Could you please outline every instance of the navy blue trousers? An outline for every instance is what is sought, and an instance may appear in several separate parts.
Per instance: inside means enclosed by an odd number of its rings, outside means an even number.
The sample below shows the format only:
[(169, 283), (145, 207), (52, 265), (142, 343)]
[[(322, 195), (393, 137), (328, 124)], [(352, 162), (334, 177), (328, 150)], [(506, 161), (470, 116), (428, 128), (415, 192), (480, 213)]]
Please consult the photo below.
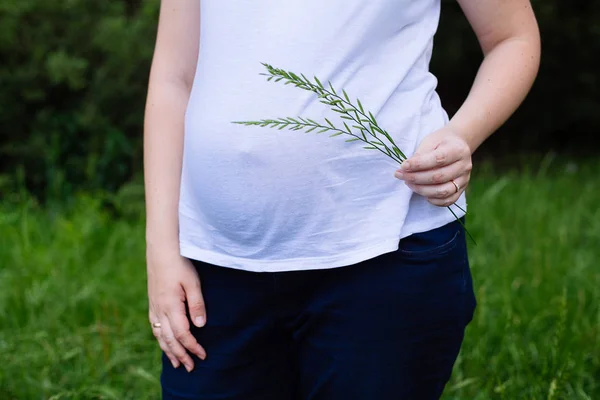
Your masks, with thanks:
[(195, 368), (190, 374), (182, 367), (174, 369), (164, 354), (161, 380), (164, 400), (186, 399), (203, 400), (358, 400), (439, 399), (449, 378), (463, 340), (464, 329), (474, 316), (475, 300), (467, 255), (465, 231), (457, 221), (445, 226), (401, 240), (399, 249), (356, 264), (332, 269), (270, 273), (246, 272), (194, 261), (199, 274), (207, 310), (207, 325), (200, 329), (193, 327), (192, 333), (208, 352), (205, 362), (194, 356)]

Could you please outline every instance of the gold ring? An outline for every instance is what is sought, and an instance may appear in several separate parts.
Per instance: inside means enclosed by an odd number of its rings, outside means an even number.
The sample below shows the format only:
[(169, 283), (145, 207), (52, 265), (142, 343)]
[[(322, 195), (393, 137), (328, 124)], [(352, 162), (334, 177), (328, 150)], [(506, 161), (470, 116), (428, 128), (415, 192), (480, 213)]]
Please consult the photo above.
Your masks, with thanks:
[(456, 188), (456, 192), (457, 194), (460, 190), (460, 186), (452, 179), (451, 181), (454, 185)]
[(152, 327), (155, 328), (159, 328), (161, 327), (161, 323), (159, 322), (154, 322), (153, 324), (152, 322)]

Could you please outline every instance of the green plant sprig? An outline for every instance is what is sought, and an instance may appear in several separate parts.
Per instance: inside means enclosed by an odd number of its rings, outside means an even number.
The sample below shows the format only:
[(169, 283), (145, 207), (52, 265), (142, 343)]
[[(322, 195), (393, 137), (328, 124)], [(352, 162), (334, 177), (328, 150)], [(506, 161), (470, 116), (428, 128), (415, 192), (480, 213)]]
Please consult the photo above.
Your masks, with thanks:
[[(340, 114), (340, 118), (355, 123), (351, 126), (361, 132), (360, 136), (354, 133), (344, 120), (343, 124), (345, 129), (338, 128), (326, 118), (327, 125), (321, 124), (309, 118), (298, 117), (292, 118), (263, 119), (255, 121), (233, 121), (233, 123), (249, 126), (255, 126), (277, 128), (281, 130), (287, 127), (290, 130), (301, 130), (306, 129), (307, 133), (319, 129), (318, 133), (334, 131), (329, 137), (333, 137), (345, 134), (353, 136), (345, 142), (362, 141), (368, 144), (365, 148), (379, 151), (401, 164), (407, 159), (406, 155), (400, 150), (389, 133), (379, 126), (374, 116), (369, 110), (368, 114), (357, 97), (358, 107), (353, 104), (345, 90), (342, 90), (343, 97), (337, 93), (330, 81), (328, 81), (329, 91), (318, 78), (314, 76), (314, 83), (303, 74), (298, 75), (292, 72), (277, 68), (265, 63), (261, 63), (269, 72), (259, 74), (266, 76), (268, 81), (278, 82), (285, 79), (284, 85), (292, 84), (299, 88), (316, 93), (320, 102), (330, 106), (332, 110)], [(470, 238), (475, 241), (455, 212), (448, 205), (448, 209), (461, 224)], [(382, 134), (391, 145), (391, 148), (377, 135)], [(454, 203), (457, 208), (466, 213), (465, 209)], [(374, 140), (366, 137), (371, 136)]]
[[(352, 127), (360, 131), (363, 141), (370, 144), (369, 149), (375, 148), (381, 151), (388, 156), (400, 163), (407, 159), (403, 152), (398, 148), (390, 134), (379, 126), (374, 115), (370, 112), (366, 113), (359, 99), (357, 99), (358, 107), (353, 104), (345, 90), (342, 90), (343, 97), (338, 94), (332, 84), (328, 80), (329, 90), (323, 85), (319, 79), (315, 76), (313, 82), (303, 74), (298, 75), (290, 71), (286, 71), (282, 69), (276, 68), (266, 63), (261, 63), (267, 69), (268, 73), (261, 73), (260, 75), (267, 76), (267, 81), (273, 80), (277, 82), (285, 80), (284, 85), (291, 84), (297, 87), (316, 93), (322, 103), (330, 106), (333, 111), (339, 113), (341, 119), (347, 120), (355, 124)], [(381, 140), (378, 134), (383, 135), (391, 144), (391, 148)], [(350, 128), (346, 122), (343, 122), (347, 134), (352, 134)], [(371, 136), (374, 140), (368, 140), (367, 135)]]
[[(329, 120), (325, 118), (328, 126), (319, 123), (311, 119), (299, 117), (291, 118), (264, 119), (256, 121), (234, 121), (234, 123), (250, 126), (252, 125), (264, 127), (278, 128), (280, 130), (287, 128), (294, 131), (306, 129), (306, 133), (312, 132), (313, 130), (318, 129), (317, 134), (329, 131), (333, 131), (334, 133), (328, 136), (333, 137), (345, 134), (352, 136), (353, 138), (345, 140), (347, 142), (362, 141), (370, 145), (368, 146), (364, 146), (365, 149), (374, 149), (378, 150), (384, 154), (389, 156), (389, 154), (381, 148), (377, 146), (380, 142), (369, 141), (364, 135), (360, 136), (352, 132), (348, 126), (344, 124), (345, 129), (341, 129), (337, 127)], [(401, 162), (401, 160), (394, 159), (397, 161)]]

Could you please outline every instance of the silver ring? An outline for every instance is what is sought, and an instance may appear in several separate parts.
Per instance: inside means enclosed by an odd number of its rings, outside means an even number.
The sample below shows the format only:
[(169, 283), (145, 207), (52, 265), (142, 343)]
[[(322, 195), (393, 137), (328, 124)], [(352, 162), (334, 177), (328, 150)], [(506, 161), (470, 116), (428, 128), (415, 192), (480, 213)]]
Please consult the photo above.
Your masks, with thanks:
[(152, 327), (155, 328), (159, 328), (161, 327), (161, 323), (159, 322), (154, 322), (153, 324), (152, 322)]
[(457, 194), (460, 190), (460, 187), (453, 179), (449, 182), (453, 183), (456, 188), (456, 192)]

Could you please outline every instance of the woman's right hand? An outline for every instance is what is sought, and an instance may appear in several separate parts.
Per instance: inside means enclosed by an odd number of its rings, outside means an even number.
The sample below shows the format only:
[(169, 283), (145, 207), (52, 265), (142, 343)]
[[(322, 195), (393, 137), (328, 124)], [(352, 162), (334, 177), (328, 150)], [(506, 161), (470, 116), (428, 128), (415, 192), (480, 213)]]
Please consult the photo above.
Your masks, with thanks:
[[(194, 368), (194, 362), (186, 350), (196, 355), (202, 360), (206, 358), (206, 352), (191, 333), (187, 310), (189, 310), (189, 315), (195, 326), (202, 327), (206, 322), (206, 312), (200, 285), (200, 279), (195, 268), (190, 260), (177, 254), (167, 255), (163, 252), (159, 255), (151, 255), (149, 250), (147, 257), (148, 290), (149, 302), (149, 318), (153, 333), (159, 342), (160, 346), (175, 368), (183, 364), (188, 372)], [(156, 327), (157, 322), (160, 326)]]

